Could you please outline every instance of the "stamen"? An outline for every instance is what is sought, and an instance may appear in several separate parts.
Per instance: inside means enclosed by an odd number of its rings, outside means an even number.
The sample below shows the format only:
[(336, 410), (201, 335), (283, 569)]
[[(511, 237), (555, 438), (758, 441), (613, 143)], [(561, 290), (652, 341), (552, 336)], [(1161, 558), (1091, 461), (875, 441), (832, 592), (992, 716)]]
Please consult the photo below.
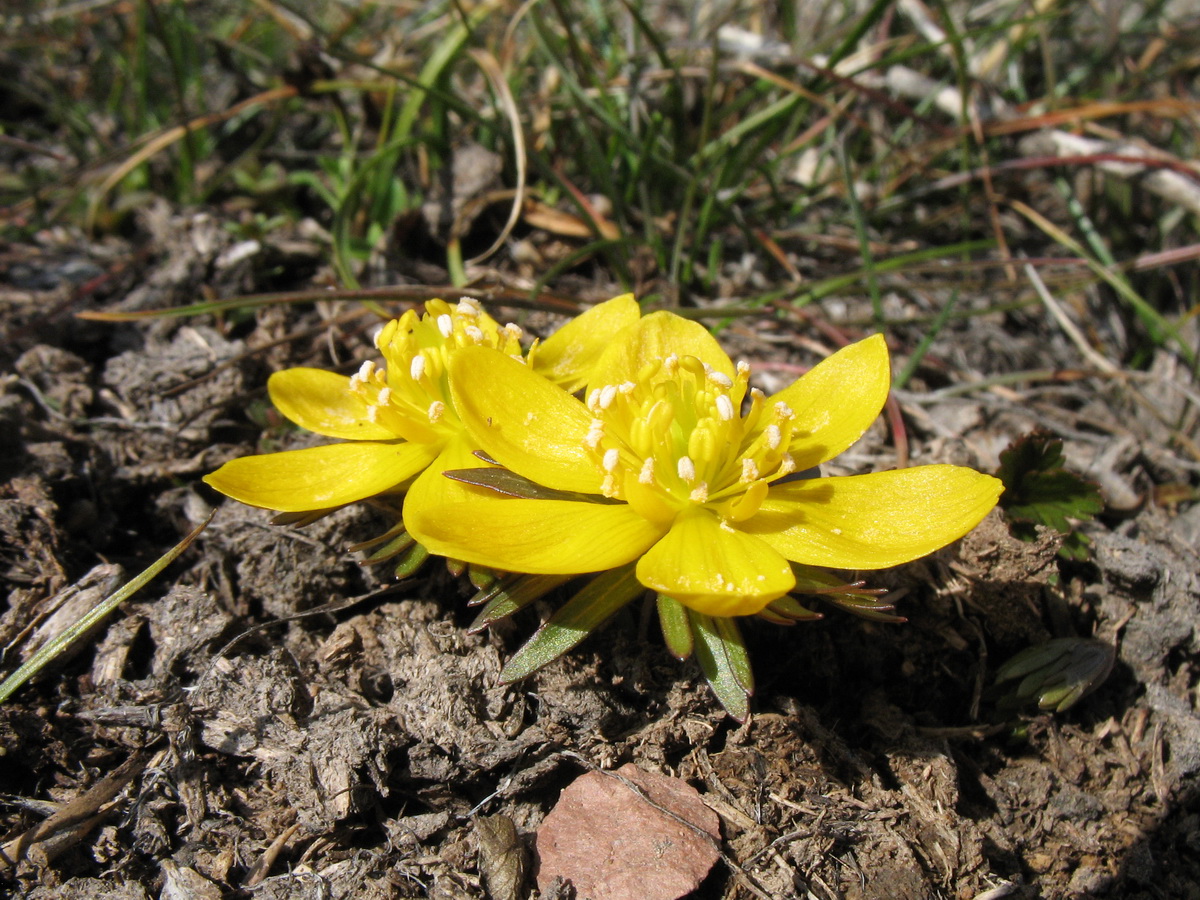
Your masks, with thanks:
[(731, 421), (734, 417), (734, 411), (732, 402), (728, 396), (722, 394), (717, 397), (716, 402), (716, 407), (720, 418), (724, 421)]
[(596, 450), (603, 439), (605, 435), (605, 425), (602, 419), (592, 419), (589, 429), (582, 442), (590, 449)]
[(782, 442), (782, 435), (778, 426), (774, 424), (770, 424), (764, 430), (764, 438), (767, 445), (771, 450), (777, 450)]
[(655, 461), (653, 457), (647, 457), (643, 462), (639, 475), (639, 483), (646, 485), (653, 485), (655, 482), (654, 473)]
[(482, 306), (475, 298), (464, 296), (458, 300), (457, 310), (461, 315), (473, 318), (479, 316), (482, 312)]
[(473, 344), (480, 345), (484, 343), (485, 337), (483, 331), (476, 326), (472, 325), (465, 325), (463, 331)]
[(677, 462), (677, 473), (680, 479), (689, 485), (693, 484), (696, 479), (696, 473), (693, 461), (688, 456), (681, 456)]
[(366, 419), (373, 424), (377, 424), (379, 407), (372, 405), (368, 405), (366, 409)]
[(777, 477), (781, 477), (795, 472), (797, 468), (796, 464), (792, 456), (788, 453), (784, 453), (777, 471)]
[(637, 388), (637, 384), (632, 381), (626, 381), (619, 385), (618, 389), (622, 395), (629, 395)]
[(410, 375), (413, 381), (419, 381), (424, 373), (426, 366), (425, 356), (419, 352), (413, 358), (410, 364)]
[(620, 454), (618, 448), (611, 448), (605, 451), (602, 462), (603, 467), (606, 472), (614, 472), (619, 464), (620, 460)]
[(689, 498), (692, 502), (699, 503), (706, 503), (708, 500), (708, 486), (706, 482), (702, 482), (690, 492)]
[(617, 385), (610, 384), (601, 389), (600, 395), (598, 401), (599, 408), (606, 411), (611, 405), (617, 394), (618, 390)]
[(794, 415), (794, 413), (790, 407), (783, 401), (777, 401), (774, 406), (775, 412), (778, 418), (782, 420), (790, 420)]
[(739, 360), (736, 365), (736, 371), (739, 377), (748, 378), (751, 370), (749, 365), (746, 361)]
[(370, 379), (375, 369), (375, 362), (368, 360), (363, 362), (358, 371), (357, 376), (364, 382)]
[(442, 400), (435, 400), (430, 405), (428, 409), (427, 414), (430, 423), (436, 423), (444, 416), (446, 405)]
[(754, 460), (750, 458), (744, 458), (741, 463), (742, 471), (740, 478), (740, 482), (746, 484), (752, 483), (760, 478), (760, 472)]
[(507, 336), (514, 340), (518, 340), (523, 336), (523, 332), (522, 328), (514, 323), (508, 323), (503, 326), (503, 330)]
[(450, 314), (443, 314), (438, 316), (436, 321), (438, 329), (442, 336), (447, 339), (453, 334), (453, 323)]
[(387, 406), (390, 404), (391, 394), (390, 388), (384, 386), (378, 393), (377, 402), (379, 406)]
[(726, 389), (730, 389), (733, 385), (733, 380), (723, 373), (714, 370), (706, 372), (706, 379), (710, 382)]

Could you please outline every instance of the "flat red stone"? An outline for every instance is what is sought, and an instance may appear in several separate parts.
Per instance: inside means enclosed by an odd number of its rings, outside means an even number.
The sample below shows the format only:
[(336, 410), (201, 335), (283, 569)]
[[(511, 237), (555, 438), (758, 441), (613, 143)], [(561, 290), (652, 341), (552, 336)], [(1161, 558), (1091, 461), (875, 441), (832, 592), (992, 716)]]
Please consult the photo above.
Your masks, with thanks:
[[(697, 791), (680, 779), (647, 772), (627, 763), (614, 773), (595, 771), (584, 774), (567, 787), (536, 833), (536, 848), (539, 860), (537, 880), (540, 891), (546, 891), (557, 876), (574, 883), (579, 900), (675, 900), (696, 889), (719, 857), (717, 846), (720, 836), (718, 816), (702, 802)], [(615, 775), (622, 776), (642, 791), (646, 799)], [(661, 810), (656, 805), (694, 826), (694, 830)]]

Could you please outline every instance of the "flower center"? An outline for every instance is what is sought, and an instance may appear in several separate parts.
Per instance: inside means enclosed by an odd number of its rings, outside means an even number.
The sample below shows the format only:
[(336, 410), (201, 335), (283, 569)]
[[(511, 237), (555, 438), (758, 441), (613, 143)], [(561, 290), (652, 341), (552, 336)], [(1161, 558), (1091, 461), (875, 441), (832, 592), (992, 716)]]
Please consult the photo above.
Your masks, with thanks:
[(739, 361), (733, 380), (695, 357), (674, 355), (648, 365), (634, 381), (592, 389), (585, 402), (594, 419), (584, 442), (603, 472), (603, 495), (627, 501), (649, 519), (667, 521), (692, 505), (707, 506), (728, 522), (740, 522), (756, 514), (766, 496), (769, 483), (796, 470), (788, 451), (794, 414), (783, 402), (767, 406), (765, 395), (758, 389), (749, 389), (750, 400), (744, 416), (741, 411), (747, 393), (750, 370), (748, 364)]
[(450, 354), (462, 347), (479, 345), (491, 347), (521, 359), (521, 329), (512, 323), (500, 327), (472, 298), (462, 298), (454, 307), (439, 298), (426, 302), (424, 316), (408, 309), (398, 320), (390, 320), (377, 335), (375, 342), (384, 359), (383, 368), (368, 360), (350, 379), (349, 389), (367, 402), (367, 419), (392, 431), (400, 438), (423, 443), (442, 443), (463, 429), (450, 397), (447, 369)]

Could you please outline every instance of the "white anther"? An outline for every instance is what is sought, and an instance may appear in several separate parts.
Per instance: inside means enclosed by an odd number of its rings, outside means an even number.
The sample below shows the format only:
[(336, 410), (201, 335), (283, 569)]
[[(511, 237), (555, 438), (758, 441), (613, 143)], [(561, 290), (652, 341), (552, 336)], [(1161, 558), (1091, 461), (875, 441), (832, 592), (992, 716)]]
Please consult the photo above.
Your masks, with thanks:
[(681, 456), (677, 462), (677, 473), (680, 479), (689, 485), (694, 484), (696, 477), (696, 473), (693, 461), (688, 456)]
[(708, 486), (706, 482), (702, 482), (690, 492), (689, 498), (692, 502), (699, 503), (706, 503), (708, 500)]
[(736, 371), (739, 377), (748, 378), (751, 370), (749, 365), (746, 361), (739, 360), (736, 364)]
[(599, 419), (593, 419), (590, 424), (589, 430), (582, 441), (589, 449), (596, 450), (604, 437), (605, 429), (604, 422)]
[(766, 398), (764, 392), (758, 388), (751, 387), (750, 391), (750, 395), (753, 401), (761, 401)]
[(610, 407), (618, 392), (618, 386), (610, 384), (601, 389), (598, 401), (598, 405), (601, 410), (605, 410)]
[(619, 392), (623, 395), (628, 395), (634, 391), (637, 387), (636, 383), (632, 381), (627, 381), (620, 384), (618, 387)]
[(387, 406), (390, 404), (391, 394), (390, 388), (384, 387), (379, 390), (377, 400), (377, 404), (380, 406)]
[(430, 405), (427, 411), (427, 415), (430, 423), (436, 423), (444, 416), (446, 405), (442, 400), (434, 400)]
[(731, 421), (734, 417), (734, 409), (731, 399), (726, 395), (721, 394), (716, 399), (716, 407), (720, 418), (724, 421)]
[(619, 464), (620, 460), (619, 450), (616, 448), (611, 448), (605, 451), (602, 462), (603, 467), (606, 472), (614, 472)]
[(419, 381), (423, 375), (426, 367), (426, 361), (423, 354), (419, 353), (412, 358), (410, 365), (410, 376), (415, 381)]
[(715, 371), (706, 371), (706, 377), (708, 381), (723, 388), (728, 389), (732, 387), (733, 383), (732, 379), (723, 373)]
[(475, 298), (463, 296), (458, 300), (457, 311), (462, 315), (470, 317), (476, 317), (482, 313), (482, 306)]
[(741, 463), (742, 471), (739, 481), (746, 484), (756, 481), (760, 478), (760, 472), (754, 460), (750, 458), (744, 458)]
[(777, 471), (777, 477), (782, 477), (796, 471), (797, 467), (793, 457), (788, 453), (784, 453)]
[(483, 331), (476, 326), (472, 325), (466, 325), (463, 330), (473, 344), (480, 345), (484, 343), (485, 337)]
[(784, 401), (779, 401), (774, 404), (774, 409), (777, 417), (782, 420), (790, 420), (794, 415), (793, 411)]
[(777, 450), (780, 446), (782, 442), (782, 435), (778, 426), (774, 424), (770, 424), (764, 430), (764, 439), (768, 447), (772, 450)]
[(655, 482), (654, 475), (655, 461), (653, 457), (647, 457), (643, 462), (638, 479), (639, 483), (645, 485), (653, 485)]
[(507, 336), (515, 340), (519, 340), (523, 336), (523, 332), (522, 328), (514, 323), (508, 323), (503, 326), (503, 330)]
[(442, 314), (438, 316), (436, 321), (438, 329), (443, 338), (449, 338), (453, 332), (453, 324), (452, 317), (448, 314)]
[(370, 379), (375, 368), (374, 361), (368, 360), (363, 362), (357, 374), (358, 378), (364, 382)]
[(366, 417), (368, 421), (374, 424), (377, 423), (379, 407), (372, 405), (368, 405), (366, 409)]

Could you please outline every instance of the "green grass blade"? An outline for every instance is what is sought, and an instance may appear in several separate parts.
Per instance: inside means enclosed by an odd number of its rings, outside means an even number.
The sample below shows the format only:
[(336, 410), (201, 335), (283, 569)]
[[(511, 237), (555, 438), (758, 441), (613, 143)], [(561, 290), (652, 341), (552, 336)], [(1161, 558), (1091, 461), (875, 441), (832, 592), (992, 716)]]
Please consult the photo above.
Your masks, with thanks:
[(56, 638), (45, 645), (0, 684), (0, 703), (4, 702), (20, 687), (86, 633), (160, 573), (184, 551), (203, 531), (215, 515), (215, 511), (179, 543), (142, 572), (111, 595), (103, 600)]

